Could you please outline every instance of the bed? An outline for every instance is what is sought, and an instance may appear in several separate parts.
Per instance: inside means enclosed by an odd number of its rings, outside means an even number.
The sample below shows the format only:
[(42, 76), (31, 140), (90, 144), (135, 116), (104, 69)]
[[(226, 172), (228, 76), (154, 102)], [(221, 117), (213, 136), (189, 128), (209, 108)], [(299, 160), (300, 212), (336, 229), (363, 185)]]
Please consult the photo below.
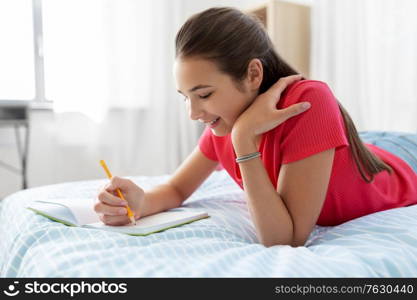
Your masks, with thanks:
[[(31, 200), (79, 197), (92, 198), (107, 180), (96, 180), (62, 183), (23, 190), (9, 196), (0, 202), (0, 271), (1, 277), (417, 277), (417, 205), (389, 210), (362, 217), (334, 227), (315, 227), (304, 247), (276, 246), (266, 248), (258, 242), (244, 198), (244, 194), (223, 169), (213, 173), (183, 205), (183, 209), (205, 209), (211, 217), (203, 220), (143, 237), (137, 237), (111, 232), (67, 226), (42, 217), (25, 208)], [(166, 181), (170, 175), (129, 177), (145, 189)]]

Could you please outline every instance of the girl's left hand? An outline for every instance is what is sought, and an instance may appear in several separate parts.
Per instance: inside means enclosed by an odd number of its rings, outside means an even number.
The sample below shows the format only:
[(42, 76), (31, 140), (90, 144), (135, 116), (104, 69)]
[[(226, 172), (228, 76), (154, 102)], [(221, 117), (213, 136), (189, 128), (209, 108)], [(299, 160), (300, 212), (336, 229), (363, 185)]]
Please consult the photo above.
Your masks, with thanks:
[[(238, 118), (233, 126), (231, 136), (243, 136), (247, 139), (255, 139), (255, 137), (264, 133), (276, 127), (290, 118), (306, 111), (311, 106), (309, 102), (300, 102), (283, 109), (276, 109), (276, 105), (280, 99), (281, 93), (291, 84), (301, 79), (303, 75), (293, 75), (291, 76), (281, 78), (265, 92), (259, 95), (254, 101)], [(306, 107), (302, 107), (305, 103), (309, 105)]]

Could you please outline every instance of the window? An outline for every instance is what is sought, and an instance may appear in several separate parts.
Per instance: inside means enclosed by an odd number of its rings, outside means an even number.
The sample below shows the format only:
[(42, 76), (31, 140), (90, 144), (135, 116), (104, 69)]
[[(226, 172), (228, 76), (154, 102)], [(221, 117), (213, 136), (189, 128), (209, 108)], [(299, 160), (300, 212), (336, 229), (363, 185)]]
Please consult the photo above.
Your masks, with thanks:
[(0, 7), (0, 99), (9, 100), (30, 100), (35, 99), (36, 94), (35, 89), (35, 73), (34, 50), (34, 40), (32, 0), (0, 0)]
[(33, 105), (42, 107), (54, 101), (54, 111), (73, 111), (96, 114), (99, 109), (104, 111), (110, 108), (146, 108), (151, 94), (149, 75), (152, 71), (151, 58), (152, 37), (151, 14), (155, 13), (150, 0), (144, 1), (128, 0), (124, 1), (80, 0), (0, 0), (0, 100), (34, 100)]

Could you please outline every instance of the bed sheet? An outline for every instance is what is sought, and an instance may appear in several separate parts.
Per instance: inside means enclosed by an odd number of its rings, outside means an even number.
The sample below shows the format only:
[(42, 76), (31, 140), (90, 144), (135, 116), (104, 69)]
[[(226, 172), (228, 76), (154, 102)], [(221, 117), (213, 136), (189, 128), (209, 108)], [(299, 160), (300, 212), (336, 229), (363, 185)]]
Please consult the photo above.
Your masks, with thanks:
[[(26, 205), (33, 200), (64, 198), (95, 197), (99, 189), (107, 180), (96, 180), (64, 183), (23, 190), (9, 196), (0, 203), (0, 277), (7, 277), (417, 277), (417, 205), (389, 210), (362, 217), (334, 227), (315, 227), (304, 247), (277, 246), (265, 247), (259, 243), (245, 201), (244, 194), (223, 169), (213, 173), (185, 203), (181, 209), (206, 210), (211, 217), (206, 219), (145, 237), (137, 237), (111, 232), (67, 226), (49, 220), (26, 209)], [(167, 181), (169, 175), (156, 176), (138, 176), (130, 178), (145, 189)]]

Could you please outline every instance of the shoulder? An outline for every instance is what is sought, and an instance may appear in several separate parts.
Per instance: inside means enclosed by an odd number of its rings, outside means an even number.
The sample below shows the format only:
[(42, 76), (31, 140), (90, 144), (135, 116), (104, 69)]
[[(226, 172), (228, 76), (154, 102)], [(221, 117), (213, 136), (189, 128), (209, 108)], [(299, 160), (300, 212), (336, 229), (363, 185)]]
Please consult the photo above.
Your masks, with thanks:
[(283, 108), (296, 103), (305, 101), (314, 102), (320, 101), (321, 102), (332, 102), (336, 103), (337, 100), (334, 96), (329, 86), (324, 82), (316, 80), (301, 80), (290, 85), (286, 89), (281, 96), (281, 99), (278, 104), (282, 104), (276, 108)]
[(329, 86), (324, 82), (323, 81), (313, 80), (300, 80), (290, 85), (286, 90), (287, 94), (305, 91), (307, 90), (328, 91), (330, 90)]

